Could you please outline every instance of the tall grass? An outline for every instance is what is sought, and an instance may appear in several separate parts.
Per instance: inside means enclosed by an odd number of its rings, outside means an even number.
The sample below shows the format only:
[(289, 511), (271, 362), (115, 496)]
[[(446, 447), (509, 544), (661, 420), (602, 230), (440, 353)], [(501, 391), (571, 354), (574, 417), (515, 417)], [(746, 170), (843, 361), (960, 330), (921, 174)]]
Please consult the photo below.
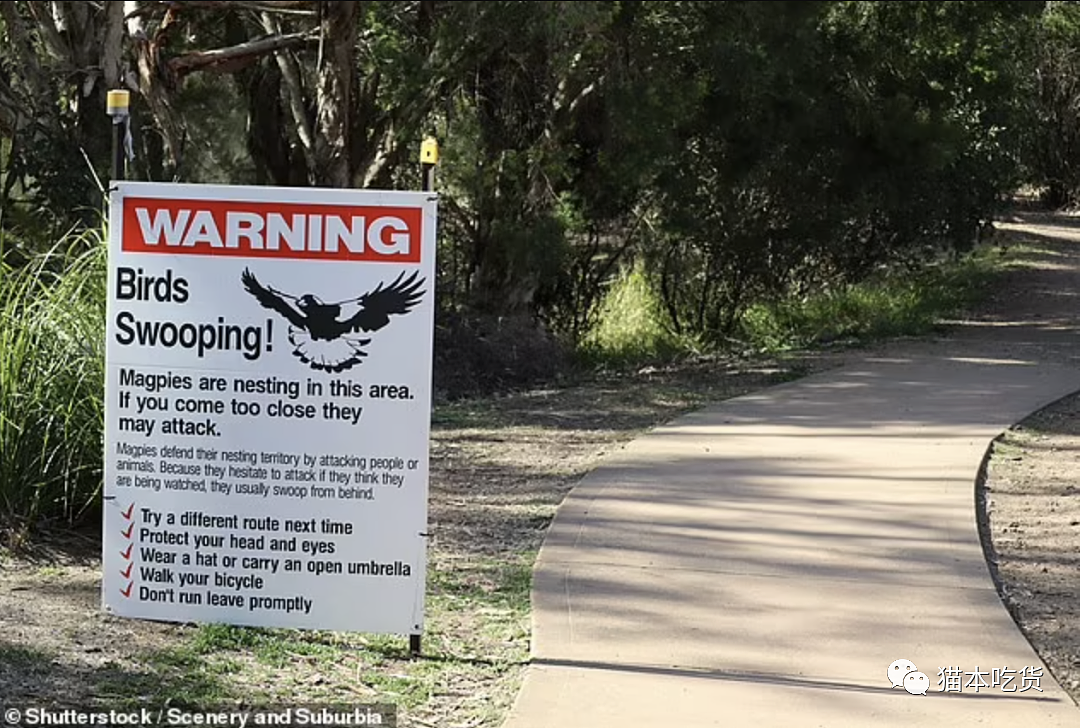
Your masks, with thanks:
[(944, 261), (913, 273), (897, 270), (886, 272), (860, 283), (835, 287), (804, 298), (792, 298), (750, 306), (741, 319), (741, 336), (752, 349), (765, 352), (811, 347), (838, 342), (855, 342), (929, 333), (944, 319), (965, 310), (980, 300), (994, 274), (1003, 264), (987, 249), (957, 261)]
[[(106, 248), (103, 231), (93, 230), (63, 240), (50, 251), (16, 267), (0, 262), (0, 525), (25, 527), (44, 519), (73, 523), (93, 512), (102, 488), (102, 462)], [(986, 254), (930, 268), (916, 275), (884, 275), (861, 284), (842, 287), (807, 298), (760, 303), (750, 307), (740, 321), (743, 350), (773, 352), (844, 340), (924, 333), (939, 321), (976, 301), (1000, 263)], [(659, 300), (642, 267), (625, 270), (603, 301), (597, 323), (581, 346), (587, 361), (597, 365), (639, 363), (699, 351), (696, 341), (670, 333)]]
[[(833, 287), (808, 296), (753, 303), (742, 315), (729, 341), (739, 352), (770, 354), (840, 342), (853, 342), (927, 333), (945, 318), (964, 310), (979, 300), (995, 272), (1005, 265), (993, 248), (987, 248), (957, 261), (949, 260), (930, 265), (915, 273), (892, 269), (860, 283)], [(695, 337), (674, 335), (668, 326), (658, 297), (641, 267), (626, 270), (612, 285), (601, 304), (596, 323), (582, 343), (581, 352), (588, 363), (617, 365), (667, 359), (702, 350)]]
[(21, 530), (43, 520), (74, 523), (87, 514), (101, 492), (102, 470), (106, 248), (102, 231), (93, 230), (63, 239), (53, 249), (16, 268), (0, 262), (0, 272), (0, 519), (11, 529)]
[(625, 268), (613, 282), (600, 304), (595, 323), (581, 342), (579, 352), (587, 363), (622, 365), (669, 358), (694, 349), (692, 342), (674, 334), (667, 325), (660, 298), (646, 275), (642, 264), (639, 262), (632, 267)]

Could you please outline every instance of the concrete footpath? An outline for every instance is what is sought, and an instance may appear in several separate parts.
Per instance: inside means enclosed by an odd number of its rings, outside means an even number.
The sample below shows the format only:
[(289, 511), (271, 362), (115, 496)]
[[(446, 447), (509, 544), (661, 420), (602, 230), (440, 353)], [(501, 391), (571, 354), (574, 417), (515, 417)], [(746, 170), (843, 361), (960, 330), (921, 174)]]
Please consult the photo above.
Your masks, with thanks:
[[(1080, 368), (1038, 363), (1020, 347), (1005, 355), (993, 341), (920, 344), (917, 354), (881, 356), (723, 403), (661, 427), (630, 444), (582, 481), (562, 505), (539, 556), (534, 579), (534, 659), (505, 728), (599, 728), (619, 726), (747, 726), (752, 728), (918, 726), (1080, 727), (1080, 710), (1059, 687), (1002, 606), (985, 562), (977, 525), (974, 480), (992, 437), (1033, 411), (1080, 387)], [(909, 660), (928, 677), (929, 693), (917, 696), (889, 683), (887, 669), (897, 659)], [(988, 686), (1003, 667), (1013, 682), (977, 689), (967, 685), (977, 671)], [(949, 668), (953, 690), (943, 693), (938, 671)]]

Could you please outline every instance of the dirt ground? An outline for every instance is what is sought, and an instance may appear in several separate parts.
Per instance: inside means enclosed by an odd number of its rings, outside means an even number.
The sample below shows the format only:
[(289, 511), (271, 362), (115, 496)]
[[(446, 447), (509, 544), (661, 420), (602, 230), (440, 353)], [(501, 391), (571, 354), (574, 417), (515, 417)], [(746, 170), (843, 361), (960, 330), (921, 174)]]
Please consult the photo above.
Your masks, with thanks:
[[(573, 386), (438, 407), (432, 426), (430, 633), (424, 637), (428, 660), (410, 660), (399, 642), (382, 642), (363, 636), (257, 637), (211, 633), (194, 627), (118, 619), (101, 612), (99, 543), (95, 533), (53, 535), (16, 556), (0, 551), (0, 696), (10, 704), (135, 704), (190, 695), (192, 700), (258, 698), (296, 703), (352, 697), (361, 702), (387, 701), (403, 704), (403, 725), (467, 728), (499, 725), (514, 695), (528, 655), (528, 567), (559, 501), (580, 477), (608, 453), (646, 429), (697, 406), (842, 363), (859, 352), (837, 352), (763, 363), (702, 361), (666, 369), (597, 377)], [(1080, 451), (1080, 397), (1072, 397), (1035, 416), (1005, 435), (995, 447), (984, 486), (988, 549), (1006, 601), (1026, 634), (1066, 689), (1080, 700)], [(1013, 268), (983, 312), (954, 326), (950, 335), (1031, 348), (1038, 356), (1080, 364), (1080, 219), (1030, 216), (997, 239), (1004, 245), (1027, 241), (1042, 252), (1020, 254), (1029, 263)]]
[[(980, 494), (985, 513), (988, 558), (1002, 597), (1017, 622), (1053, 674), (1074, 699), (1080, 703), (1080, 394), (1074, 394), (1030, 416), (995, 440)], [(1012, 271), (982, 318), (984, 322), (1011, 323), (1014, 330), (1024, 331), (1020, 336), (1002, 334), (1002, 338), (1032, 347), (1040, 358), (1080, 367), (1080, 217), (1029, 214), (1014, 219), (1015, 225), (1005, 226), (1010, 234), (1045, 251), (1032, 257), (1032, 265)]]
[(986, 485), (990, 502), (989, 511), (1000, 589), (1016, 620), (1054, 675), (1075, 700), (1080, 701), (1080, 478), (1080, 397), (1071, 396), (1013, 428), (995, 443)]
[(100, 611), (100, 538), (96, 533), (58, 534), (36, 539), (16, 557), (0, 550), (0, 704), (113, 707), (169, 704), (214, 705), (295, 705), (340, 700), (396, 703), (402, 725), (449, 728), (499, 725), (514, 697), (529, 653), (528, 608), (530, 568), (547, 526), (566, 491), (605, 454), (645, 430), (690, 409), (837, 364), (836, 357), (814, 356), (779, 363), (703, 361), (627, 374), (599, 376), (572, 386), (438, 406), (433, 419), (428, 603), (423, 660), (409, 659), (402, 638), (279, 631), (264, 633), (208, 631), (197, 627), (121, 619)]

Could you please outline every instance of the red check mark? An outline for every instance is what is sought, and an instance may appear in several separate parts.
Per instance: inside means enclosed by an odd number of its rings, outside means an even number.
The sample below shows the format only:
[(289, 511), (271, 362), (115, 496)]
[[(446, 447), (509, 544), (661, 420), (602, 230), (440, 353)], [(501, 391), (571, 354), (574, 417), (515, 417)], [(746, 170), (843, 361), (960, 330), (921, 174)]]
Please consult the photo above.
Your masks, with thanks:
[(129, 578), (133, 567), (133, 562), (129, 562), (129, 563), (126, 569), (120, 572), (125, 579)]
[(125, 539), (130, 539), (132, 534), (135, 523), (131, 523), (127, 529), (121, 532)]
[(130, 597), (133, 585), (133, 581), (130, 581), (126, 589), (121, 589), (120, 591), (122, 595), (126, 598)]
[(126, 511), (122, 511), (121, 515), (127, 520), (130, 520), (132, 516), (135, 504), (133, 502)]
[(126, 550), (120, 552), (122, 557), (126, 560), (130, 559), (133, 548), (133, 544), (129, 544)]

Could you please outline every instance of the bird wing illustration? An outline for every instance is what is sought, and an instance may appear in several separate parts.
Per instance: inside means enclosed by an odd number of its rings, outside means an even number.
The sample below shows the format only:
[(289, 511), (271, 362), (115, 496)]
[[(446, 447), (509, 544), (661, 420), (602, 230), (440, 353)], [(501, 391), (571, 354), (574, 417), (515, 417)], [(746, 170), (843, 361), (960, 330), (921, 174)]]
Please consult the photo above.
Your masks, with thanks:
[(262, 306), (277, 312), (287, 319), (292, 325), (301, 329), (306, 328), (306, 317), (284, 299), (293, 297), (278, 292), (271, 288), (264, 287), (246, 267), (241, 276), (241, 280), (246, 290), (254, 296)]
[(245, 269), (241, 276), (244, 287), (262, 306), (278, 313), (289, 321), (288, 339), (294, 356), (313, 369), (336, 373), (345, 371), (361, 363), (368, 355), (366, 348), (372, 341), (361, 333), (379, 330), (390, 322), (390, 316), (408, 314), (426, 293), (421, 289), (425, 281), (415, 272), (408, 276), (404, 271), (389, 285), (381, 283), (374, 289), (356, 298), (334, 304), (324, 304), (317, 300), (315, 306), (299, 307), (292, 302), (306, 302), (312, 296), (297, 297), (261, 284), (249, 270)]
[(344, 312), (349, 304), (360, 307), (341, 323), (349, 331), (377, 331), (389, 323), (391, 315), (402, 315), (408, 313), (421, 299), (425, 292), (421, 288), (425, 282), (422, 278), (417, 280), (418, 273), (414, 271), (407, 279), (404, 271), (387, 287), (380, 283), (378, 287), (356, 299), (339, 304)]

